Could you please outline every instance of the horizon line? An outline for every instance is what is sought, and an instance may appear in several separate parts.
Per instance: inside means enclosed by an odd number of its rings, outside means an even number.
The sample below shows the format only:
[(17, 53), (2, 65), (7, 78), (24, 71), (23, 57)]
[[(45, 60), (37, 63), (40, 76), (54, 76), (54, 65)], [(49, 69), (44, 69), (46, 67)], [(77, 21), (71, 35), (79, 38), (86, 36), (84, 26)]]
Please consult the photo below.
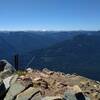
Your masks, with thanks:
[(43, 29), (38, 30), (32, 29), (34, 30), (28, 29), (30, 30), (26, 29), (28, 30), (21, 29), (23, 30), (18, 29), (20, 30), (0, 30), (0, 32), (21, 32), (19, 31), (28, 32), (38, 32), (39, 31), (44, 32), (48, 32), (52, 31), (51, 32), (56, 31), (60, 32), (58, 31), (67, 31), (65, 32), (70, 31), (100, 31), (100, 29), (96, 30), (92, 30), (82, 29), (77, 30), (79, 29), (75, 30), (43, 30), (45, 29), (41, 30)]

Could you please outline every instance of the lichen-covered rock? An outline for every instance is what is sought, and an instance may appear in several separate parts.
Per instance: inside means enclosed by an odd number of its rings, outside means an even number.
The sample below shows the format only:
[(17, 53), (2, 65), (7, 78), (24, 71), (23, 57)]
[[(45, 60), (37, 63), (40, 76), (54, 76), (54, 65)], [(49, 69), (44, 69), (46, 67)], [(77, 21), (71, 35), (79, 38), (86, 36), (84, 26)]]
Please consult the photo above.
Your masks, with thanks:
[(0, 63), (0, 78), (3, 79), (4, 79), (10, 76), (15, 72), (15, 68), (6, 60), (1, 60)]
[(83, 93), (82, 92), (82, 91), (79, 86), (76, 85), (72, 87), (68, 87), (65, 93), (64, 94), (64, 100), (87, 100)]
[(40, 88), (48, 89), (48, 83), (44, 80), (40, 78), (41, 79), (36, 80), (33, 82), (33, 86), (42, 87)]
[(5, 83), (5, 87), (7, 90), (10, 86), (11, 79), (13, 78), (13, 75), (8, 77), (4, 79), (3, 80), (4, 85)]
[[(31, 87), (29, 88), (23, 92), (19, 94), (16, 98), (16, 100), (28, 100), (35, 97), (35, 95), (39, 94), (37, 95), (40, 97), (41, 96), (40, 93), (39, 89), (38, 89)], [(37, 100), (39, 100), (38, 98)]]
[(0, 81), (0, 100), (3, 100), (4, 97), (6, 92), (6, 88), (5, 85), (1, 79)]
[(32, 73), (33, 71), (33, 69), (32, 68), (28, 68), (25, 70), (29, 73)]
[(41, 93), (40, 92), (36, 94), (30, 99), (33, 100), (41, 100), (42, 98)]
[(42, 98), (42, 100), (62, 100), (64, 99), (60, 96), (49, 96)]
[[(65, 73), (51, 71), (47, 69), (43, 69), (42, 71), (30, 69), (30, 68), (26, 71), (21, 71), (21, 73), (26, 72), (23, 74), (21, 74), (21, 77), (17, 72), (15, 75), (15, 70), (13, 66), (5, 60), (1, 60), (0, 63), (0, 100), (99, 100), (100, 98), (100, 82), (94, 81), (84, 77), (74, 74), (63, 74)], [(40, 91), (41, 89), (41, 93)]]
[(44, 73), (50, 75), (54, 74), (54, 71), (51, 71), (46, 68), (45, 68), (41, 71)]
[(12, 85), (9, 90), (7, 94), (6, 95), (5, 99), (3, 100), (12, 100), (21, 92), (26, 88), (21, 84), (19, 83), (21, 82), (17, 82), (13, 84)]
[(25, 81), (20, 81), (22, 80), (18, 81), (17, 81), (13, 84), (11, 86), (7, 94), (6, 93), (6, 98), (5, 96), (4, 100), (14, 100), (15, 97), (16, 99), (16, 96), (27, 88), (32, 84), (32, 82), (24, 80)]
[(9, 88), (10, 86), (10, 82), (13, 76), (14, 76), (15, 70), (14, 68), (8, 61), (4, 60), (0, 60), (0, 99), (1, 100), (1, 98), (4, 98), (5, 94)]
[(1, 81), (0, 82), (0, 100), (3, 100), (6, 94), (6, 93), (11, 85), (10, 82), (13, 76), (9, 76), (11, 77), (6, 78)]
[(13, 75), (13, 76), (10, 82), (10, 86), (16, 82), (19, 76), (17, 74)]

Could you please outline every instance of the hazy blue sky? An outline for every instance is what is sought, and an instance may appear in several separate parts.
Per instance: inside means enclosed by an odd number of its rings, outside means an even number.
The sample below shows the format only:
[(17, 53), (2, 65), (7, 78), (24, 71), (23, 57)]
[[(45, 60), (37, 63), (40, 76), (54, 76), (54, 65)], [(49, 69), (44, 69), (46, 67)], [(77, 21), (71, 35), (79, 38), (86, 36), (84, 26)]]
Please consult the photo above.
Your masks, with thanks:
[(44, 29), (49, 30), (99, 30), (100, 28), (100, 0), (0, 0), (0, 30), (40, 30)]

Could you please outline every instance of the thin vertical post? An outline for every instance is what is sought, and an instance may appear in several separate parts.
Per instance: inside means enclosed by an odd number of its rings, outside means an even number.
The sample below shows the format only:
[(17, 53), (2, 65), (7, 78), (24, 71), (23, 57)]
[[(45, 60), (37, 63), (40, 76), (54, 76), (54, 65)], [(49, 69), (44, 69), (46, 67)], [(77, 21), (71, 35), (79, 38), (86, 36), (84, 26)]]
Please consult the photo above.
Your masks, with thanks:
[(14, 57), (14, 59), (15, 69), (18, 70), (19, 62), (19, 55), (17, 53)]

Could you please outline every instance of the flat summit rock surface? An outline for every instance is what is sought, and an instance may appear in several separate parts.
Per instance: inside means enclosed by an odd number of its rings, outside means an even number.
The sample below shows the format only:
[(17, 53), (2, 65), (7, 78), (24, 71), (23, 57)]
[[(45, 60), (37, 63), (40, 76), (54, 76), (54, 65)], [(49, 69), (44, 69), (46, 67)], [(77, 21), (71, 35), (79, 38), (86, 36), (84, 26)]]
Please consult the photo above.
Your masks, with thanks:
[(92, 80), (82, 76), (75, 74), (67, 74), (60, 72), (51, 71), (45, 68), (42, 70), (38, 70), (29, 68), (25, 70), (21, 71), (16, 71), (13, 66), (6, 61), (7, 60), (4, 60), (0, 61), (0, 100), (100, 100), (100, 82), (98, 81)]
[[(63, 74), (65, 73), (51, 71), (45, 68), (46, 69), (41, 70), (43, 71), (35, 70), (28, 70), (24, 76), (24, 77), (28, 77), (32, 79), (33, 85), (34, 87), (42, 89), (41, 90), (41, 92), (43, 96), (63, 96), (65, 92), (69, 92), (67, 91), (74, 93), (82, 92), (85, 96), (90, 98), (90, 100), (100, 100), (100, 82), (93, 80), (87, 78), (76, 74)], [(87, 100), (89, 100), (88, 98)]]

